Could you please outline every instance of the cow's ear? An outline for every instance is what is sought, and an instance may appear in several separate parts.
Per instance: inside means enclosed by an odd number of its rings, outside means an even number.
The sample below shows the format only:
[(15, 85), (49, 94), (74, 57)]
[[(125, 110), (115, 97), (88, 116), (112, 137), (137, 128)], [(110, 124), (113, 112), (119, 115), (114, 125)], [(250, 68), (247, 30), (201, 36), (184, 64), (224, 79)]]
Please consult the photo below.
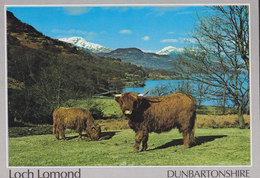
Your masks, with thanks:
[(144, 97), (142, 96), (138, 96), (137, 98), (139, 103), (142, 103), (144, 99)]
[(143, 98), (143, 96), (138, 95), (137, 98), (138, 100), (142, 100)]
[(147, 103), (147, 98), (143, 96), (138, 96), (138, 101), (139, 105), (141, 105)]

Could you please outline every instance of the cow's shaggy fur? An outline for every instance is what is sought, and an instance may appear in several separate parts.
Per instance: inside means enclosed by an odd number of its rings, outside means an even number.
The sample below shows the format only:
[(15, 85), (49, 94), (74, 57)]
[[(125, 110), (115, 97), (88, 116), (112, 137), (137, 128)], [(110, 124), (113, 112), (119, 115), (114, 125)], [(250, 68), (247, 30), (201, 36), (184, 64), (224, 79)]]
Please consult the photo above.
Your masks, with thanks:
[(80, 108), (58, 108), (54, 110), (53, 115), (53, 132), (56, 136), (57, 139), (59, 139), (59, 134), (65, 141), (65, 134), (64, 132), (66, 128), (72, 129), (76, 130), (79, 134), (79, 139), (81, 139), (82, 135), (82, 131), (85, 130), (88, 137), (92, 140), (98, 140), (100, 136), (101, 132), (101, 130), (100, 126), (94, 123), (94, 119), (88, 110)]
[(189, 95), (181, 93), (175, 93), (171, 95), (159, 97), (143, 97), (136, 93), (130, 92), (126, 92), (126, 93), (116, 96), (116, 100), (119, 104), (121, 108), (123, 113), (129, 118), (129, 125), (136, 133), (135, 139), (134, 152), (139, 151), (139, 146), (142, 141), (143, 144), (142, 151), (146, 151), (147, 147), (148, 136), (150, 132), (154, 132), (159, 133), (170, 130), (176, 126), (183, 135), (183, 141), (185, 147), (189, 147), (195, 140), (194, 135), (195, 128), (196, 110), (196, 102), (195, 98)]

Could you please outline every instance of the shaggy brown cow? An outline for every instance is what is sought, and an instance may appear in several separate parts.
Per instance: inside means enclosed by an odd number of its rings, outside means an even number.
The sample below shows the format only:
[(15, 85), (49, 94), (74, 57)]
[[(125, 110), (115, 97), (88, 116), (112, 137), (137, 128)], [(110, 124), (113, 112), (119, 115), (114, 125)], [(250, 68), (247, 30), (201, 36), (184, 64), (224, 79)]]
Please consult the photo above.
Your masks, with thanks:
[(131, 92), (127, 92), (119, 95), (115, 95), (115, 99), (119, 104), (123, 113), (129, 118), (129, 125), (136, 133), (135, 139), (134, 152), (138, 152), (140, 143), (143, 142), (142, 150), (140, 151), (145, 151), (147, 148), (148, 134), (152, 132), (160, 133), (164, 131), (169, 131), (176, 126), (183, 135), (183, 141), (185, 147), (189, 147), (191, 143), (195, 141), (194, 134), (195, 128), (196, 110), (196, 102), (195, 98), (189, 95), (181, 93), (175, 93), (171, 95), (167, 96), (155, 97), (145, 97), (139, 94)]
[(54, 110), (53, 115), (53, 132), (56, 136), (57, 139), (59, 139), (59, 134), (65, 141), (65, 132), (64, 134), (65, 128), (73, 129), (76, 130), (79, 134), (78, 138), (81, 139), (82, 135), (82, 131), (85, 130), (88, 137), (92, 140), (98, 140), (100, 136), (101, 132), (100, 126), (94, 123), (94, 119), (88, 110), (79, 108), (58, 108)]

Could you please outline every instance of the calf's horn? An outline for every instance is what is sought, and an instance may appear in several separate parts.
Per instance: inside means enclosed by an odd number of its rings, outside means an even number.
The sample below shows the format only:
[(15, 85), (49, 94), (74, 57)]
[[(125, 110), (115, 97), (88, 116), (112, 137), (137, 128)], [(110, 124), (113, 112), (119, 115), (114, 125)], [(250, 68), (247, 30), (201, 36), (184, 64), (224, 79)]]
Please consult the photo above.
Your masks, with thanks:
[(123, 95), (121, 94), (115, 94), (114, 97), (121, 97)]
[(144, 96), (148, 94), (150, 90), (149, 90), (143, 94), (139, 94), (138, 96)]

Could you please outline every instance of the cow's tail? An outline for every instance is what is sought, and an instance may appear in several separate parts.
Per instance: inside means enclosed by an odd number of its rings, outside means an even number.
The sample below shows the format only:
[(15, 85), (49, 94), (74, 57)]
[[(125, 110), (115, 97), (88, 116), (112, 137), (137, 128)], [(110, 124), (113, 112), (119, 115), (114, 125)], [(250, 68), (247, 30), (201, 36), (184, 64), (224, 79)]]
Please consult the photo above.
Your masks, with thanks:
[(191, 120), (191, 126), (190, 139), (190, 143), (193, 144), (195, 143), (195, 137), (196, 123), (196, 113), (194, 110)]
[(56, 123), (53, 123), (53, 133), (55, 136), (56, 132)]
[(57, 131), (56, 128), (57, 128), (57, 124), (55, 116), (55, 113), (53, 113), (53, 134), (55, 135)]
[(195, 138), (196, 122), (196, 101), (195, 97), (193, 97), (191, 96), (192, 103), (193, 103), (195, 107), (194, 106), (191, 118), (190, 122), (191, 120), (191, 126), (190, 124), (191, 128), (190, 137), (190, 141), (191, 145), (195, 144)]

